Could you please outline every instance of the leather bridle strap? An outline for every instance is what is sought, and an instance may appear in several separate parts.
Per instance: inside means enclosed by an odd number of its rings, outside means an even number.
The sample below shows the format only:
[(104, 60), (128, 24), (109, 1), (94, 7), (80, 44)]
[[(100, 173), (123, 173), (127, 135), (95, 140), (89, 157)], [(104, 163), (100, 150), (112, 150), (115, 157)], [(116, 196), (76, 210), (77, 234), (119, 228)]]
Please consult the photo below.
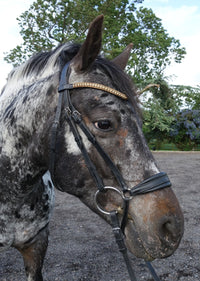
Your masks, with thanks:
[(166, 173), (165, 172), (161, 172), (159, 173), (154, 175), (140, 183), (134, 187), (130, 190), (130, 195), (134, 196), (142, 194), (144, 194), (158, 190), (171, 186), (171, 183)]
[(104, 191), (104, 184), (102, 179), (99, 175), (96, 169), (96, 168), (91, 160), (87, 151), (77, 128), (76, 125), (75, 121), (78, 115), (78, 112), (73, 111), (72, 113), (69, 107), (66, 111), (66, 113), (65, 117), (69, 124), (72, 132), (74, 136), (76, 142), (82, 154), (86, 165), (97, 186), (100, 191)]
[(117, 168), (114, 164), (110, 157), (105, 152), (100, 145), (93, 134), (92, 134), (83, 121), (81, 117), (82, 116), (78, 114), (76, 110), (72, 113), (72, 117), (76, 124), (78, 124), (78, 125), (88, 139), (93, 145), (101, 156), (112, 172), (121, 188), (124, 192), (128, 191), (128, 188), (121, 174)]
[(129, 273), (129, 275), (131, 279), (131, 281), (137, 281), (136, 277), (131, 265), (129, 257), (128, 258), (127, 248), (124, 241), (124, 235), (119, 225), (120, 225), (119, 222), (118, 218), (117, 213), (116, 211), (111, 211), (110, 214), (111, 224), (114, 236), (120, 252), (122, 253), (127, 269)]

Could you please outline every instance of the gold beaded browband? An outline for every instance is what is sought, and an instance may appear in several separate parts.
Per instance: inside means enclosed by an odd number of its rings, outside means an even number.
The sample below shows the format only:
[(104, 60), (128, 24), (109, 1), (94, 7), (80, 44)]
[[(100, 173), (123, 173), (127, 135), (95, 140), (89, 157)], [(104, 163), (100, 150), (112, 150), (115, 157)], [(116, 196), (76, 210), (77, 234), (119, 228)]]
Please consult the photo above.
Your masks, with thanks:
[(127, 96), (124, 94), (116, 90), (109, 87), (105, 86), (101, 84), (96, 83), (84, 82), (78, 82), (76, 83), (71, 84), (69, 85), (73, 88), (92, 88), (102, 90), (110, 93), (123, 99), (127, 100)]

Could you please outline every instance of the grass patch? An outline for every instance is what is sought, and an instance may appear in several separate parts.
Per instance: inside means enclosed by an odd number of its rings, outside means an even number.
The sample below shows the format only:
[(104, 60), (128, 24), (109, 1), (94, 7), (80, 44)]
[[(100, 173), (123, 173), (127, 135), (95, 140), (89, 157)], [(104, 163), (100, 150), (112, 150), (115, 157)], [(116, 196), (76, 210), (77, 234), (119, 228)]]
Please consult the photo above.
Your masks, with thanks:
[(198, 145), (195, 147), (191, 147), (191, 145), (189, 145), (189, 144), (184, 147), (185, 148), (181, 150), (175, 145), (177, 144), (165, 142), (159, 143), (159, 144), (158, 146), (156, 142), (153, 141), (149, 143), (149, 146), (151, 150), (156, 151), (154, 150), (170, 151), (200, 151), (200, 145)]

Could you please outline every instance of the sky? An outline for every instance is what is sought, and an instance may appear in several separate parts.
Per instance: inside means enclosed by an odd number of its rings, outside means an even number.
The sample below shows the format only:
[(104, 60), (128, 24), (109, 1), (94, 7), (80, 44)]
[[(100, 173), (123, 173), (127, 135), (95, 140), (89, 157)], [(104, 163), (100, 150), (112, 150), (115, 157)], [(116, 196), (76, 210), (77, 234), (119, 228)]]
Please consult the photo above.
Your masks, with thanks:
[(152, 9), (158, 18), (159, 17), (161, 19), (164, 27), (170, 35), (180, 40), (181, 45), (186, 48), (187, 53), (184, 59), (181, 64), (174, 63), (167, 69), (166, 74), (168, 76), (172, 76), (173, 79), (170, 80), (171, 84), (187, 85), (194, 86), (200, 85), (200, 43), (200, 0), (144, 0), (143, 5)]
[[(194, 86), (200, 85), (200, 39), (200, 0), (144, 0), (142, 4), (144, 6), (152, 9), (156, 15), (156, 16), (160, 18), (164, 27), (167, 31), (169, 35), (174, 37), (180, 40), (182, 46), (186, 48), (187, 54), (181, 64), (172, 63), (172, 65), (166, 69), (165, 75), (170, 77), (169, 83), (176, 84)], [(1, 37), (0, 52), (0, 91), (5, 84), (8, 73), (12, 70), (12, 66), (3, 60), (5, 53), (12, 49), (22, 42), (22, 39), (20, 35), (20, 30), (16, 18), (29, 8), (33, 0), (0, 0), (0, 33)]]

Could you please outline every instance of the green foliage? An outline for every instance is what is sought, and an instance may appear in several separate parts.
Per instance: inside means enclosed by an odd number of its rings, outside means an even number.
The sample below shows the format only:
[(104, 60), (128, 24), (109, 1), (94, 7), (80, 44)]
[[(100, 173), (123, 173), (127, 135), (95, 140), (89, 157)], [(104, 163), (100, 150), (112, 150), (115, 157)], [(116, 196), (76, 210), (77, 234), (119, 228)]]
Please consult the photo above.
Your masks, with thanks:
[(186, 108), (195, 110), (196, 109), (200, 109), (200, 86), (195, 87), (187, 86), (183, 86), (179, 85), (177, 86), (173, 86), (171, 87), (174, 92), (176, 96), (176, 99), (179, 104), (179, 107), (182, 108)]
[(178, 109), (177, 103), (174, 97), (174, 94), (167, 82), (160, 77), (155, 80), (156, 84), (160, 85), (160, 88), (155, 87), (151, 89), (151, 96), (146, 99), (143, 103), (143, 115), (144, 119), (143, 130), (148, 142), (154, 139), (156, 140), (156, 144), (159, 148), (159, 146), (163, 140), (168, 138), (171, 128), (173, 122), (175, 118), (174, 115), (176, 111), (177, 113)]
[(23, 39), (23, 44), (17, 46), (6, 55), (5, 60), (14, 65), (20, 64), (30, 56), (35, 53), (45, 50), (49, 50), (61, 43), (68, 41), (75, 41), (82, 42), (85, 37), (89, 23), (99, 14), (104, 14), (105, 18), (104, 22), (103, 47), (103, 51), (108, 58), (112, 58), (116, 56), (130, 43), (134, 43), (134, 47), (132, 57), (128, 66), (129, 72), (134, 75), (134, 82), (141, 87), (145, 86), (145, 81), (155, 79), (159, 73), (162, 74), (166, 66), (170, 64), (172, 60), (180, 63), (186, 52), (184, 48), (180, 46), (180, 42), (173, 37), (170, 37), (162, 25), (161, 20), (155, 16), (152, 10), (141, 6), (142, 0), (136, 0), (132, 1), (124, 0), (53, 0), (37, 0), (30, 6), (29, 10), (24, 12), (18, 19), (19, 25), (21, 29), (20, 33)]
[(200, 87), (178, 86), (169, 86), (166, 81), (159, 79), (155, 82), (160, 84), (160, 88), (151, 88), (152, 96), (147, 99), (143, 104), (144, 116), (144, 125), (143, 127), (144, 133), (149, 143), (153, 145), (156, 149), (160, 149), (163, 142), (170, 142), (175, 144), (180, 150), (196, 148), (200, 143)]

